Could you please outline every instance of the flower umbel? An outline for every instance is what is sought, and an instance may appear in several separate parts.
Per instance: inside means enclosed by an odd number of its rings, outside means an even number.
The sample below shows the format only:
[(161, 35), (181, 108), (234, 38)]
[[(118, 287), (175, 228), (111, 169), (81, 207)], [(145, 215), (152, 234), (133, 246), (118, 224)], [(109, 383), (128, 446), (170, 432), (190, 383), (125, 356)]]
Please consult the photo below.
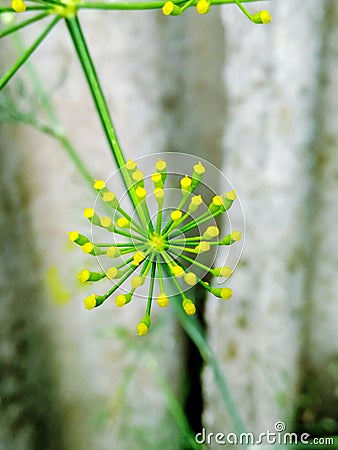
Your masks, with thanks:
[[(128, 160), (126, 168), (134, 182), (131, 188), (135, 190), (138, 201), (136, 212), (142, 220), (130, 216), (117, 199), (102, 180), (94, 180), (94, 188), (110, 211), (112, 216), (101, 216), (92, 208), (84, 208), (84, 217), (90, 221), (94, 229), (103, 230), (111, 236), (105, 243), (94, 242), (77, 231), (69, 232), (69, 239), (82, 248), (83, 252), (95, 256), (100, 256), (101, 272), (95, 272), (85, 269), (77, 276), (82, 283), (91, 283), (106, 279), (114, 285), (102, 295), (92, 294), (85, 298), (84, 305), (89, 310), (101, 305), (129, 280), (127, 289), (123, 294), (119, 293), (115, 299), (116, 307), (124, 307), (132, 301), (136, 290), (145, 285), (147, 292), (147, 304), (145, 314), (136, 327), (137, 333), (142, 336), (147, 334), (151, 323), (150, 316), (153, 298), (162, 309), (169, 304), (170, 298), (167, 288), (170, 282), (181, 299), (182, 308), (188, 316), (196, 313), (195, 303), (185, 295), (186, 291), (198, 284), (218, 298), (226, 300), (233, 296), (229, 287), (212, 287), (203, 278), (207, 273), (225, 280), (231, 276), (233, 270), (227, 266), (212, 268), (204, 261), (205, 254), (219, 247), (232, 245), (241, 239), (241, 231), (233, 231), (220, 239), (220, 231), (215, 222), (216, 217), (228, 211), (236, 199), (236, 194), (234, 190), (213, 197), (209, 203), (205, 205), (201, 194), (194, 193), (202, 180), (205, 168), (201, 162), (194, 165), (192, 175), (181, 177), (177, 191), (180, 198), (175, 205), (165, 205), (165, 182), (168, 176), (166, 162), (159, 159), (151, 178), (145, 181), (135, 162)], [(151, 220), (150, 205), (155, 205), (156, 212)], [(102, 257), (106, 263), (101, 266)], [(151, 191), (148, 184), (152, 183)]]

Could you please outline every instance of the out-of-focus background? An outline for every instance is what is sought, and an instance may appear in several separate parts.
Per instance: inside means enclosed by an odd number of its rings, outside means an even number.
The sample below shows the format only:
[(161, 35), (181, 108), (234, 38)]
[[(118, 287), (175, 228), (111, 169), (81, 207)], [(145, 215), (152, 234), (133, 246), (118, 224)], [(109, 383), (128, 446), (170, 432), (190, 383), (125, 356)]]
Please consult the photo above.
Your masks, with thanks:
[[(246, 240), (242, 259), (229, 284), (235, 294), (228, 303), (206, 299), (203, 315), (206, 332), (226, 379), (235, 404), (248, 430), (256, 434), (274, 429), (275, 422), (284, 421), (288, 432), (307, 432), (314, 436), (338, 434), (338, 237), (338, 4), (336, 0), (278, 0), (246, 4), (252, 13), (268, 7), (274, 19), (269, 26), (254, 25), (233, 5), (212, 8), (208, 15), (200, 16), (192, 9), (177, 17), (164, 17), (160, 11), (136, 12), (80, 12), (80, 17), (124, 151), (131, 158), (167, 151), (192, 153), (218, 166), (235, 186), (245, 214)], [(94, 196), (58, 142), (26, 125), (7, 123), (15, 109), (30, 111), (43, 121), (47, 114), (35, 99), (31, 74), (21, 70), (1, 96), (0, 157), (0, 450), (194, 449), (189, 437), (205, 428), (210, 433), (234, 431), (210, 369), (205, 366), (177, 322), (173, 310), (158, 311), (150, 334), (145, 339), (135, 335), (135, 326), (144, 305), (120, 311), (112, 303), (90, 312), (83, 309), (82, 300), (89, 290), (78, 283), (76, 277), (89, 259), (67, 241), (67, 230), (89, 231), (82, 214), (83, 207), (92, 205)], [(31, 59), (54, 105), (64, 129), (95, 178), (106, 179), (115, 169), (65, 25), (59, 24)], [(17, 43), (7, 37), (0, 42), (1, 73), (15, 60)], [(25, 46), (39, 33), (40, 25), (34, 25), (23, 33)]]

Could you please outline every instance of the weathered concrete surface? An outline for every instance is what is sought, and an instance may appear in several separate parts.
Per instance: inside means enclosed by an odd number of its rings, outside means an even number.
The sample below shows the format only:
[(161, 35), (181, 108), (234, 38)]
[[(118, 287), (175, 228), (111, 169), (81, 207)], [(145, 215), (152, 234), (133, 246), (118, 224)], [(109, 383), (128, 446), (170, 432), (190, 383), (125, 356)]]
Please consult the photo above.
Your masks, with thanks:
[[(314, 144), (317, 140), (318, 116), (326, 110), (322, 99), (319, 107), (322, 31), (326, 26), (323, 15), (326, 3), (306, 1), (301, 6), (292, 0), (269, 4), (274, 19), (269, 27), (254, 27), (251, 23), (240, 20), (238, 9), (230, 7), (222, 10), (226, 44), (224, 74), (227, 108), (224, 129), (225, 171), (235, 185), (243, 206), (246, 220), (246, 242), (242, 260), (230, 283), (234, 293), (234, 299), (225, 305), (210, 298), (207, 311), (210, 339), (220, 360), (238, 408), (249, 430), (257, 433), (274, 429), (275, 421), (282, 420), (290, 427), (295, 411), (295, 401), (302, 382), (299, 363), (305, 339), (302, 327), (309, 327), (307, 310), (312, 297), (321, 292), (321, 300), (316, 302), (317, 313), (312, 319), (318, 325), (309, 332), (319, 353), (335, 354), (336, 329), (330, 326), (331, 320), (336, 322), (333, 276), (326, 272), (326, 265), (334, 272), (336, 255), (326, 258), (326, 264), (314, 251), (312, 239), (314, 227), (324, 228), (328, 240), (319, 251), (324, 252), (328, 245), (333, 248), (333, 233), (327, 233), (327, 223), (333, 224), (331, 205), (327, 210), (324, 223), (313, 207), (313, 193), (319, 189), (314, 173), (317, 160)], [(212, 431), (228, 431), (231, 426), (218, 397), (210, 372), (205, 372), (205, 394), (207, 401), (205, 412), (206, 427)], [(327, 202), (335, 195), (336, 187), (327, 180), (319, 187)], [(325, 316), (332, 315), (326, 329), (315, 319), (325, 302)], [(323, 282), (318, 279), (318, 270), (329, 284), (331, 302), (323, 300)], [(309, 268), (315, 262), (317, 270), (309, 296)], [(330, 110), (334, 109), (337, 98), (336, 90), (330, 88)], [(336, 132), (331, 131), (332, 143), (336, 148)], [(263, 7), (264, 3), (249, 6), (255, 11)], [(321, 344), (316, 338), (316, 334), (322, 336)]]

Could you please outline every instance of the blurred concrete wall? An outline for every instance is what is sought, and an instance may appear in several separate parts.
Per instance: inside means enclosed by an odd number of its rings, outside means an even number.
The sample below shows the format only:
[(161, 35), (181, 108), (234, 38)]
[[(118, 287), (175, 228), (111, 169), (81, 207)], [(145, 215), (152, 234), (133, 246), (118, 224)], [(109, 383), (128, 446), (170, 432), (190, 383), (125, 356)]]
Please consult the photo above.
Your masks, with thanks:
[[(309, 406), (303, 407), (301, 421), (337, 416), (335, 406), (337, 342), (335, 250), (337, 124), (337, 55), (335, 49), (337, 14), (336, 1), (307, 1), (285, 0), (268, 5), (274, 17), (271, 26), (253, 26), (234, 6), (214, 7), (209, 15), (202, 17), (190, 10), (180, 17), (163, 17), (160, 12), (130, 13), (80, 13), (84, 28), (125, 154), (132, 158), (159, 151), (181, 151), (196, 154), (221, 167), (238, 191), (246, 219), (246, 243), (242, 260), (230, 283), (235, 296), (228, 304), (208, 298), (206, 318), (210, 338), (248, 430), (260, 433), (280, 419), (291, 425), (299, 397), (319, 374), (327, 387), (325, 406), (321, 391)], [(88, 234), (88, 226), (82, 217), (82, 209), (94, 201), (78, 172), (56, 142), (23, 126), (2, 127), (2, 171), (11, 173), (11, 167), (21, 166), (19, 192), (30, 193), (24, 201), (25, 217), (12, 212), (4, 227), (16, 220), (29, 222), (32, 250), (38, 257), (39, 306), (35, 317), (48, 317), (51, 345), (40, 349), (47, 373), (54, 371), (55, 415), (64, 418), (62, 440), (66, 448), (85, 449), (132, 448), (181, 448), (181, 437), (162, 384), (169, 380), (172, 391), (179, 395), (183, 361), (181, 337), (170, 310), (157, 316), (160, 326), (146, 340), (135, 337), (134, 326), (143, 312), (143, 305), (120, 311), (110, 304), (91, 312), (83, 310), (82, 299), (88, 293), (75, 282), (76, 275), (89, 259), (66, 243), (66, 232), (75, 228)], [(61, 23), (33, 58), (65, 128), (94, 177), (105, 178), (115, 170), (69, 38)], [(209, 431), (227, 432), (232, 428), (208, 368), (204, 373), (205, 425)], [(32, 306), (20, 296), (10, 313), (11, 322)], [(18, 265), (27, 249), (17, 246), (13, 229), (13, 262)], [(9, 293), (14, 285), (2, 264), (1, 269)], [(17, 335), (14, 331), (5, 335), (4, 342), (15, 342)], [(248, 5), (253, 12), (267, 6), (263, 3)], [(6, 392), (7, 375), (3, 375), (2, 389)], [(28, 437), (22, 448), (33, 448)], [(7, 195), (1, 197), (13, 204), (14, 199)], [(36, 430), (36, 422), (30, 421), (31, 430)]]
[[(300, 4), (292, 0), (271, 4), (273, 21), (269, 27), (258, 28), (245, 21), (238, 22), (237, 11), (224, 8), (221, 12), (226, 44), (223, 76), (227, 102), (227, 110), (224, 126), (224, 170), (235, 184), (243, 206), (246, 222), (246, 242), (242, 259), (230, 283), (235, 293), (233, 301), (225, 305), (210, 299), (207, 305), (207, 318), (210, 330), (209, 335), (229, 382), (229, 386), (249, 431), (257, 433), (273, 430), (276, 421), (284, 421), (289, 432), (293, 430), (295, 420), (308, 430), (327, 423), (326, 433), (335, 432), (338, 413), (337, 398), (337, 279), (334, 274), (337, 264), (337, 237), (334, 231), (338, 212), (335, 200), (338, 190), (336, 166), (338, 151), (337, 116), (337, 76), (338, 59), (333, 44), (337, 38), (338, 11), (336, 2), (319, 2), (305, 1)], [(222, 406), (210, 373), (205, 371), (205, 393), (207, 400), (205, 423), (210, 431), (228, 431), (231, 426)]]

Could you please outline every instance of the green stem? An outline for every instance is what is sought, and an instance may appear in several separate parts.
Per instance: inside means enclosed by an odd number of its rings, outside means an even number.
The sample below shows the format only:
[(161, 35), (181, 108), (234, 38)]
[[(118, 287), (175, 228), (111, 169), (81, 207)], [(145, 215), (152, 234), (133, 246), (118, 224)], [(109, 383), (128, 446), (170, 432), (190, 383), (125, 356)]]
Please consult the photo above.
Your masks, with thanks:
[[(115, 10), (141, 10), (158, 9), (162, 8), (166, 1), (144, 2), (127, 2), (123, 3), (95, 2), (85, 2), (85, 1), (76, 6), (79, 9), (92, 9)], [(236, 0), (212, 0), (210, 5), (236, 4)], [(260, 0), (243, 0), (243, 3), (252, 3)], [(186, 3), (186, 0), (174, 2), (178, 5)], [(196, 4), (198, 0), (195, 0), (190, 7)]]
[(82, 31), (78, 17), (64, 19), (67, 26), (85, 75), (102, 125), (109, 145), (118, 167), (119, 168), (130, 198), (139, 216), (143, 226), (147, 228), (148, 222), (142, 208), (137, 208), (139, 203), (130, 175), (125, 166), (126, 162), (115, 131), (107, 104), (91, 57)]
[(53, 20), (45, 29), (33, 44), (28, 48), (11, 68), (0, 80), (0, 91), (15, 74), (28, 59), (40, 44), (44, 40), (48, 34), (50, 32), (60, 19), (60, 17), (58, 16), (53, 19)]
[[(215, 379), (215, 383), (219, 390), (220, 395), (227, 409), (230, 418), (233, 424), (235, 433), (239, 435), (242, 433), (246, 432), (246, 430), (242, 420), (238, 412), (234, 401), (227, 385), (223, 374), (216, 357), (206, 339), (200, 323), (196, 316), (187, 316), (183, 310), (178, 295), (170, 295), (173, 297), (177, 298), (177, 301), (172, 301), (171, 303), (182, 326), (199, 351), (203, 359), (211, 368)], [(168, 277), (172, 277), (167, 266), (165, 268)], [(243, 449), (248, 446), (244, 446)]]
[[(156, 260), (152, 262), (151, 274), (150, 279), (149, 293), (148, 298), (146, 310), (146, 315), (148, 315), (150, 317), (152, 301), (153, 297), (154, 286), (156, 269)], [(153, 259), (153, 255), (152, 254), (150, 258), (151, 260)]]
[(37, 15), (25, 21), (23, 21), (8, 28), (1, 32), (0, 33), (0, 38), (4, 38), (3, 37), (19, 30), (20, 29), (25, 27), (48, 16), (49, 14), (48, 12), (44, 12), (42, 13)]
[[(50, 9), (50, 6), (40, 5), (42, 6), (28, 6), (25, 11), (25, 13), (28, 12), (45, 10)], [(3, 8), (0, 8), (0, 14), (3, 13), (12, 13), (14, 14), (15, 12), (12, 7), (7, 7)]]

